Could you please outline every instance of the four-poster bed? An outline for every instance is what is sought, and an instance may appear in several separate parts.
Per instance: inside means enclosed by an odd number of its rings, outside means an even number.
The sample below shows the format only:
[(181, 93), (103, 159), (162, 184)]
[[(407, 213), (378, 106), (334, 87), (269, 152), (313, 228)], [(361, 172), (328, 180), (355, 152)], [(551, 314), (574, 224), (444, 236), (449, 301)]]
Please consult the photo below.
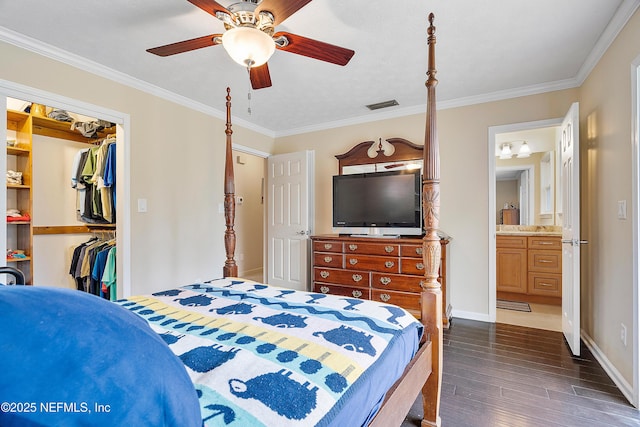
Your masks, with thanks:
[[(0, 322), (3, 326), (0, 398), (10, 403), (0, 409), (0, 425), (46, 424), (248, 426), (366, 425), (384, 427), (401, 424), (416, 397), (422, 392), (424, 411), (422, 426), (440, 426), (439, 413), (442, 358), (442, 297), (437, 274), (440, 260), (439, 215), (439, 160), (435, 113), (435, 29), (431, 13), (428, 34), (429, 58), (422, 200), (426, 233), (423, 243), (425, 274), (420, 297), (422, 324), (402, 308), (383, 303), (279, 288), (236, 278), (234, 221), (235, 214), (230, 91), (226, 98), (227, 114), (225, 174), (225, 260), (222, 279), (120, 300), (115, 304), (75, 291), (37, 286), (0, 286)], [(78, 320), (90, 317), (98, 323), (89, 325)]]
[[(423, 260), (425, 267), (425, 279), (422, 284), (421, 301), (421, 317), (424, 328), (423, 345), (407, 367), (403, 375), (388, 392), (382, 407), (370, 425), (375, 426), (388, 426), (400, 423), (421, 388), (423, 399), (424, 414), (422, 427), (440, 425), (439, 408), (441, 395), (443, 326), (442, 319), (442, 295), (441, 286), (438, 281), (441, 256), (441, 239), (438, 234), (440, 202), (440, 164), (436, 114), (436, 86), (435, 47), (436, 41), (433, 12), (429, 15), (428, 40), (427, 101), (425, 136), (423, 154), (423, 179), (422, 198), (425, 234), (423, 241)], [(232, 134), (230, 117), (231, 99), (227, 88), (226, 158), (225, 163), (224, 199), (226, 228), (225, 235), (226, 260), (223, 270), (224, 277), (237, 276), (237, 266), (234, 259), (235, 243), (234, 220), (235, 216), (233, 163), (232, 158)]]

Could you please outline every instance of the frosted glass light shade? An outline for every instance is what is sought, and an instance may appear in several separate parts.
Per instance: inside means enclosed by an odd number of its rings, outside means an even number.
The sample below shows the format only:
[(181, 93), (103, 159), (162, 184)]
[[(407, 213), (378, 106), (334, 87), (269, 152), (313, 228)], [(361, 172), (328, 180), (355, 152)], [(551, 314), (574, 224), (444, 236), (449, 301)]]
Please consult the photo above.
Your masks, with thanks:
[(501, 152), (499, 158), (502, 159), (510, 159), (512, 156), (511, 145), (507, 143), (506, 143), (502, 145), (502, 147)]
[(526, 142), (526, 141), (522, 143), (522, 144), (517, 155), (518, 158), (524, 158), (529, 157), (531, 152), (530, 148)]
[(257, 29), (249, 27), (237, 27), (226, 31), (222, 36), (222, 45), (234, 61), (246, 67), (257, 67), (266, 63), (275, 51), (275, 43), (269, 35)]

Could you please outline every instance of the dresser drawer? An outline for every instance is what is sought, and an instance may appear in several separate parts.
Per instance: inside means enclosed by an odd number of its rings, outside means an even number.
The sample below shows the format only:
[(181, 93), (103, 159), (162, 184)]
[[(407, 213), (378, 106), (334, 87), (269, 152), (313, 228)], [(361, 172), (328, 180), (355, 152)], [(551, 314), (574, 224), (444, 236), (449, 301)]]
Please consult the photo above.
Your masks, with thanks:
[(349, 254), (345, 256), (345, 268), (355, 270), (377, 271), (381, 272), (398, 273), (400, 272), (400, 265), (399, 258), (378, 256)]
[(343, 245), (341, 242), (329, 241), (313, 241), (313, 252), (325, 252), (342, 253)]
[(425, 271), (425, 266), (423, 262), (422, 258), (406, 258), (404, 256), (401, 260), (401, 273), (403, 274), (420, 275), (424, 275)]
[(401, 292), (388, 290), (372, 289), (371, 292), (371, 300), (397, 305), (410, 311), (413, 313), (420, 311), (420, 294), (416, 293)]
[(329, 252), (327, 253), (318, 252), (314, 252), (314, 266), (320, 266), (342, 268), (343, 266), (343, 255), (339, 253), (333, 253)]
[(542, 295), (556, 297), (562, 297), (562, 275), (558, 274), (534, 272), (530, 272), (528, 275), (528, 293), (535, 295)]
[(554, 250), (561, 250), (561, 238), (558, 236), (528, 236), (528, 249)]
[(422, 258), (423, 254), (423, 244), (402, 244), (400, 248), (400, 255), (403, 257)]
[(317, 282), (339, 284), (368, 288), (369, 286), (369, 277), (370, 273), (365, 271), (353, 271), (319, 267), (314, 267), (314, 281)]
[(527, 236), (509, 236), (497, 235), (496, 238), (496, 248), (501, 248), (526, 249), (528, 240)]
[(561, 251), (532, 250), (528, 250), (528, 267), (529, 271), (556, 273), (560, 274), (562, 272)]
[(328, 284), (315, 283), (313, 291), (317, 293), (336, 295), (344, 296), (353, 298), (364, 299), (370, 299), (370, 290), (367, 288), (362, 288), (343, 286)]
[(383, 244), (362, 242), (346, 241), (344, 244), (344, 253), (350, 254), (351, 253), (359, 254), (378, 255), (388, 255), (399, 256), (399, 245), (391, 243), (387, 244)]
[(372, 275), (371, 287), (375, 289), (386, 289), (411, 292), (420, 292), (421, 288), (420, 284), (424, 279), (424, 277), (418, 276), (408, 276), (396, 274), (389, 274), (377, 273), (373, 272)]

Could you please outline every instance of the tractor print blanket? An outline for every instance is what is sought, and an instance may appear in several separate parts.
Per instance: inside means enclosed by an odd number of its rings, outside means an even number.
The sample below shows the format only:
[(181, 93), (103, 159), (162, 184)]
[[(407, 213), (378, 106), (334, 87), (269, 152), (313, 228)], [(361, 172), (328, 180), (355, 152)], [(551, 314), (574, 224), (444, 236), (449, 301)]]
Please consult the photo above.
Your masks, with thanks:
[(405, 311), (395, 306), (365, 300), (297, 291), (269, 286), (241, 279), (227, 278), (118, 301), (123, 306), (145, 319), (182, 361), (194, 384), (200, 400), (201, 414), (205, 426), (363, 426), (373, 417), (387, 389), (399, 378), (408, 362), (416, 353), (423, 326)]

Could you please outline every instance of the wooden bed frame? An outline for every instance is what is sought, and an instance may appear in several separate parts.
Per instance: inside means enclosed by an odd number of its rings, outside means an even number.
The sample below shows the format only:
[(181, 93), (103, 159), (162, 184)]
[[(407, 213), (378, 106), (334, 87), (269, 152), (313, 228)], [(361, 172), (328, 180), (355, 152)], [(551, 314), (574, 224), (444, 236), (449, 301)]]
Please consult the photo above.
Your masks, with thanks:
[[(442, 349), (443, 335), (442, 312), (442, 295), (440, 285), (438, 281), (441, 245), (437, 232), (439, 225), (440, 192), (439, 188), (440, 174), (439, 147), (436, 122), (436, 99), (435, 38), (434, 15), (429, 14), (428, 39), (427, 102), (425, 135), (423, 155), (423, 170), (422, 201), (425, 229), (425, 235), (423, 239), (423, 260), (425, 267), (425, 279), (422, 283), (421, 302), (421, 315), (425, 330), (424, 338), (420, 348), (405, 370), (404, 374), (388, 391), (382, 406), (369, 426), (386, 427), (401, 424), (418, 395), (422, 391), (424, 414), (421, 427), (442, 425), (439, 415), (442, 375)], [(231, 105), (230, 89), (227, 87), (226, 106), (227, 112), (224, 193), (225, 222), (226, 228), (224, 237), (226, 256), (223, 272), (224, 277), (238, 277), (238, 268), (234, 258), (236, 239), (234, 228), (235, 214), (235, 191), (232, 148)]]

